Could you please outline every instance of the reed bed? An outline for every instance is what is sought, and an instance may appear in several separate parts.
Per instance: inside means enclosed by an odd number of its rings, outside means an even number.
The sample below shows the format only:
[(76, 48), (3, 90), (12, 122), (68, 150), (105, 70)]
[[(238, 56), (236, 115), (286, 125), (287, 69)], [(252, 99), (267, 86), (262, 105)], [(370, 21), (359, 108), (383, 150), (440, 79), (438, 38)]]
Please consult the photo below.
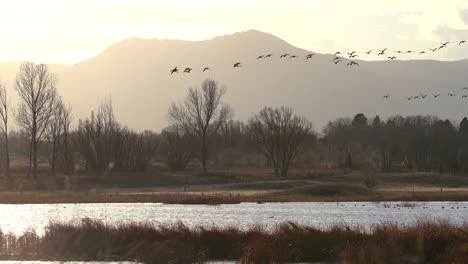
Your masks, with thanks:
[(367, 230), (358, 227), (342, 226), (335, 226), (323, 229), (298, 225), (291, 222), (278, 225), (272, 229), (257, 226), (243, 229), (232, 227), (204, 227), (190, 228), (181, 223), (170, 225), (131, 224), (111, 225), (85, 218), (78, 224), (50, 223), (42, 236), (36, 235), (34, 231), (27, 232), (20, 236), (9, 234), (0, 234), (0, 258), (5, 259), (27, 260), (86, 261), (136, 261), (144, 263), (201, 263), (211, 260), (234, 260), (243, 263), (282, 263), (305, 262), (348, 263), (465, 263), (468, 258), (468, 224), (460, 225), (453, 225), (447, 222), (419, 222), (413, 225), (403, 226), (382, 223)]

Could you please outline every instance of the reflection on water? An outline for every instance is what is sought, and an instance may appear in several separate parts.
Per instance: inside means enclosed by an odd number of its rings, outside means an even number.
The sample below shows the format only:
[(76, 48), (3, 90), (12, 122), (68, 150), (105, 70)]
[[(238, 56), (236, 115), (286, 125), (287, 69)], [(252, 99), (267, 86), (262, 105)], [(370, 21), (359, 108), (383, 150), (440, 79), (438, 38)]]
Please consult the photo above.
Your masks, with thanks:
[(170, 224), (180, 221), (190, 226), (236, 226), (243, 227), (255, 225), (262, 225), (268, 227), (287, 221), (292, 221), (310, 226), (325, 227), (336, 224), (360, 225), (364, 227), (383, 222), (391, 222), (405, 224), (411, 224), (418, 220), (438, 220), (443, 219), (455, 224), (460, 224), (468, 222), (468, 202), (421, 202), (403, 203), (397, 202), (375, 203), (368, 202), (324, 203), (267, 203), (263, 204), (249, 203), (213, 206), (207, 205), (175, 205), (150, 203), (106, 204), (54, 204), (0, 205), (0, 228), (3, 233), (13, 232), (18, 235), (29, 229), (35, 229), (40, 235), (50, 221), (67, 222), (76, 222), (85, 217), (101, 220), (108, 224), (139, 223)]

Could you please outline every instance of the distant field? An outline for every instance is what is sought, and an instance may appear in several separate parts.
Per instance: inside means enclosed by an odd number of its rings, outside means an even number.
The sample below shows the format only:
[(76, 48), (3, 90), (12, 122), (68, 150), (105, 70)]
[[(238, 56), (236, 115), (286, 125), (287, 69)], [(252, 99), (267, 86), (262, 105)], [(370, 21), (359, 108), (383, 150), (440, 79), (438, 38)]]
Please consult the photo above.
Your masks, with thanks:
[[(330, 169), (318, 168), (292, 170), (289, 177), (274, 177), (270, 169), (254, 168), (245, 169), (215, 170), (206, 175), (190, 172), (159, 172), (154, 174), (148, 173), (120, 173), (114, 172), (108, 175), (98, 177), (87, 175), (76, 175), (67, 178), (63, 175), (57, 175), (57, 184), (48, 176), (43, 174), (40, 178), (41, 182), (39, 190), (28, 189), (29, 185), (28, 177), (15, 175), (24, 183), (23, 190), (6, 190), (0, 193), (0, 203), (65, 203), (72, 202), (85, 203), (108, 202), (154, 202), (192, 204), (196, 203), (209, 204), (249, 202), (324, 201), (374, 201), (449, 200), (464, 201), (468, 200), (468, 176), (430, 173), (376, 173), (377, 186), (370, 188), (363, 184), (360, 171), (349, 172), (338, 169)], [(67, 186), (67, 181), (74, 182), (71, 186)]]

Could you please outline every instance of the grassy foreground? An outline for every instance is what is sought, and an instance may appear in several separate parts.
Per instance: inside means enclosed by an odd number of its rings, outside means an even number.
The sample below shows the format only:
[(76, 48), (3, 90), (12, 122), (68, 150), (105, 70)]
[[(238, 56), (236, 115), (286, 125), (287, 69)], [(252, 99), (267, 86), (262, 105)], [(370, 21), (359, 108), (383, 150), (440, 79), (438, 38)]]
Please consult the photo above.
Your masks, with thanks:
[(209, 260), (235, 260), (241, 263), (281, 263), (304, 262), (355, 263), (465, 263), (468, 258), (468, 224), (456, 226), (443, 222), (421, 222), (411, 226), (399, 226), (388, 224), (377, 225), (367, 232), (359, 228), (337, 226), (322, 230), (290, 223), (284, 223), (271, 230), (260, 227), (253, 227), (245, 230), (236, 228), (190, 228), (182, 224), (167, 226), (163, 225), (159, 226), (135, 224), (112, 226), (88, 219), (83, 219), (79, 225), (51, 223), (42, 237), (31, 231), (18, 237), (10, 234), (0, 236), (0, 255), (2, 259), (80, 261), (139, 261), (145, 263), (202, 263)]

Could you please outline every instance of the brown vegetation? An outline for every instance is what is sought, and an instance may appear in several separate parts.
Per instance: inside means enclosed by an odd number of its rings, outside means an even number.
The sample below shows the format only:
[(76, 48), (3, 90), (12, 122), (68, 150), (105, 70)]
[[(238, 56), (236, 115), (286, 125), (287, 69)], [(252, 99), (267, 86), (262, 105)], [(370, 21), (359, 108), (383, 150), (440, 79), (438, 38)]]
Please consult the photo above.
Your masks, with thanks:
[(380, 224), (367, 231), (357, 227), (339, 226), (324, 229), (302, 226), (292, 223), (285, 223), (277, 226), (271, 230), (260, 227), (252, 227), (244, 229), (211, 227), (207, 228), (190, 228), (182, 224), (156, 226), (141, 224), (132, 224), (112, 226), (88, 219), (84, 219), (77, 225), (55, 223), (49, 224), (44, 235), (40, 237), (33, 232), (28, 232), (18, 237), (11, 234), (0, 234), (0, 253), (2, 259), (29, 259), (101, 261), (137, 260), (146, 263), (196, 263), (212, 260), (238, 260), (242, 263), (338, 262), (349, 263), (464, 263), (468, 256), (468, 225), (456, 226), (443, 222), (422, 222), (408, 226), (398, 226), (390, 224)]

